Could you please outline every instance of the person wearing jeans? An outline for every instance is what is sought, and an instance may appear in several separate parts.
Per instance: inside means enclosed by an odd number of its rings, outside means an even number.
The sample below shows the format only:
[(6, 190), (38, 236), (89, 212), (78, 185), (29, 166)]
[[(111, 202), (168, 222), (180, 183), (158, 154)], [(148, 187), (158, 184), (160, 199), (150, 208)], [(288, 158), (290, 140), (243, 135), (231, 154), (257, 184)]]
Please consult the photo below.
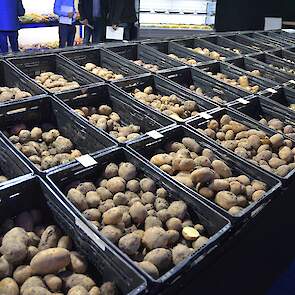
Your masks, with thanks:
[(21, 0), (1, 0), (1, 4), (2, 12), (0, 20), (0, 52), (4, 54), (8, 53), (9, 49), (8, 42), (9, 39), (10, 46), (12, 51), (15, 52), (19, 51), (18, 38), (18, 31), (20, 27), (18, 17), (24, 15), (25, 11)]
[(92, 36), (92, 42), (95, 43), (103, 42), (104, 41), (106, 25), (106, 0), (79, 0), (79, 10), (81, 22), (84, 26), (84, 44), (89, 44)]
[(59, 15), (59, 48), (63, 48), (67, 46), (73, 46), (74, 44), (75, 37), (76, 31), (75, 21), (76, 13), (75, 7), (74, 0), (55, 0), (54, 8), (54, 12), (58, 17)]

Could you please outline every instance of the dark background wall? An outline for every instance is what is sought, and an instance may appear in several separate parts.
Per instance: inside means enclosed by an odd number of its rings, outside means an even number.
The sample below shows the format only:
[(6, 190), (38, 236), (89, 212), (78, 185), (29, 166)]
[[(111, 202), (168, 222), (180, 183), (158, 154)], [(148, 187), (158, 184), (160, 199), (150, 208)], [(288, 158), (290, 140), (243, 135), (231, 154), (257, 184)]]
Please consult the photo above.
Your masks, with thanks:
[(295, 20), (295, 0), (217, 0), (216, 18), (216, 22), (215, 26), (217, 31), (224, 31), (247, 30), (260, 30), (264, 29), (264, 17), (271, 16), (283, 17), (283, 20)]

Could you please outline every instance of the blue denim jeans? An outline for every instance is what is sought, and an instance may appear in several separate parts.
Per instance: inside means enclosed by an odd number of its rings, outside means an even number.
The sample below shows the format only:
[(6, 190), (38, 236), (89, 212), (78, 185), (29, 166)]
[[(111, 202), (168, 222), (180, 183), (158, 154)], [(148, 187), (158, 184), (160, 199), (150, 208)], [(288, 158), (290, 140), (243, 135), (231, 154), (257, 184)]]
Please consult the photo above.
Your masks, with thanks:
[(8, 41), (9, 39), (10, 46), (13, 52), (15, 52), (19, 51), (18, 38), (18, 31), (0, 31), (0, 50), (2, 54), (8, 53), (9, 49), (8, 45)]

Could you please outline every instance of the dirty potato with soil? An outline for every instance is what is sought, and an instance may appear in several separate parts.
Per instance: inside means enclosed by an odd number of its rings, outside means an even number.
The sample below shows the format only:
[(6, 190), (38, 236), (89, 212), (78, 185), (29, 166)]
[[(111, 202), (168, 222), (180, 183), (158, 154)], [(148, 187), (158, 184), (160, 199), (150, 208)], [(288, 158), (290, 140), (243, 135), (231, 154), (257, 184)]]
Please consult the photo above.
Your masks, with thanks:
[(177, 121), (182, 121), (188, 118), (198, 115), (199, 111), (199, 107), (196, 101), (190, 100), (185, 101), (181, 99), (174, 94), (170, 95), (166, 95), (156, 94), (154, 90), (151, 86), (147, 86), (143, 91), (136, 89), (131, 94), (134, 98), (147, 105), (159, 111), (173, 119)]
[(153, 155), (150, 159), (151, 163), (157, 166), (164, 172), (168, 173), (172, 178), (190, 188), (195, 190), (204, 197), (213, 201), (232, 215), (236, 215), (253, 202), (257, 201), (262, 198), (267, 190), (266, 184), (255, 179), (251, 179), (246, 175), (235, 173), (233, 169), (224, 161), (216, 158), (213, 151), (207, 148), (202, 148), (193, 138), (185, 137), (180, 142), (167, 142), (159, 151), (159, 153)]
[(67, 197), (96, 228), (107, 238), (116, 245), (126, 254), (137, 263), (137, 265), (153, 277), (157, 278), (163, 274), (199, 249), (208, 242), (208, 233), (195, 214), (191, 213), (186, 203), (181, 200), (173, 200), (168, 194), (167, 190), (162, 187), (158, 187), (154, 180), (140, 173), (133, 164), (128, 162), (123, 162), (119, 164), (111, 163), (104, 168), (103, 177), (96, 182), (82, 182), (67, 192)]
[(9, 138), (16, 148), (20, 151), (40, 170), (46, 170), (53, 167), (70, 162), (76, 158), (81, 156), (81, 152), (75, 148), (71, 140), (61, 135), (59, 131), (52, 126), (47, 124), (42, 124), (42, 129), (38, 127), (35, 127), (29, 130), (22, 123), (21, 125), (12, 127), (9, 133)]
[(114, 112), (110, 106), (106, 105), (102, 105), (98, 107), (85, 106), (75, 110), (77, 113), (87, 119), (91, 123), (95, 126), (107, 132), (114, 137), (120, 142), (125, 142), (129, 140), (132, 140), (140, 136), (140, 126), (134, 125), (132, 124), (128, 125), (124, 125), (121, 120), (121, 118), (118, 113)]
[(5, 102), (19, 100), (31, 97), (32, 96), (31, 93), (27, 92), (28, 91), (23, 91), (16, 87), (14, 88), (4, 87), (0, 87), (0, 103), (3, 102)]
[[(24, 211), (13, 218), (5, 219), (0, 227), (0, 294), (11, 295), (35, 295), (65, 294), (76, 295), (87, 294), (91, 295), (104, 294), (118, 294), (115, 285), (111, 282), (106, 282), (98, 287), (95, 282), (88, 273), (88, 263), (85, 257), (74, 249), (74, 246), (69, 236), (63, 234), (60, 228), (55, 225), (48, 225), (43, 218), (44, 212), (34, 209), (32, 210)], [(104, 293), (106, 288), (111, 293)]]
[(35, 77), (35, 81), (40, 85), (49, 91), (53, 93), (63, 91), (74, 89), (80, 87), (79, 83), (75, 81), (68, 81), (64, 76), (50, 72), (44, 72), (37, 76)]
[(232, 119), (229, 115), (224, 115), (219, 119), (215, 120), (215, 119), (209, 121), (207, 125), (207, 129), (197, 129), (211, 138), (215, 140), (224, 147), (232, 151), (237, 155), (242, 157), (270, 172), (272, 172), (281, 177), (284, 177), (295, 168), (295, 149), (292, 141), (284, 138), (282, 134), (278, 133), (272, 136), (267, 136), (265, 132), (257, 129), (251, 129), (245, 125)]
[(125, 77), (121, 74), (117, 74), (110, 70), (106, 68), (95, 65), (97, 64), (91, 63), (86, 63), (84, 67), (87, 71), (106, 80), (112, 81), (114, 80), (118, 80), (123, 78)]

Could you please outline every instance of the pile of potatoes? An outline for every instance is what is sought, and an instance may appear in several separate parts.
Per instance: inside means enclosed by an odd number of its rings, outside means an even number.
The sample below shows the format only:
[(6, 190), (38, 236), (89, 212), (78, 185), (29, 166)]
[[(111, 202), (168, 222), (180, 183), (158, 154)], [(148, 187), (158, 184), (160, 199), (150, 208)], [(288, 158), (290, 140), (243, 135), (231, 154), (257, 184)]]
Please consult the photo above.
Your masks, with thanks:
[(193, 138), (185, 137), (179, 142), (168, 142), (150, 158), (150, 162), (158, 167), (164, 172), (170, 175), (174, 179), (190, 188), (194, 189), (202, 196), (213, 201), (232, 215), (237, 215), (246, 207), (253, 202), (257, 201), (263, 197), (267, 189), (266, 184), (258, 180), (252, 180), (246, 175), (233, 175), (232, 169), (223, 161), (216, 158), (212, 150), (205, 148), (203, 149)]
[[(199, 95), (203, 96), (208, 97), (207, 94), (203, 92), (203, 89), (199, 87), (194, 86), (196, 85), (191, 85), (190, 84), (189, 89)], [(219, 104), (223, 104), (227, 103), (226, 101), (222, 99), (218, 96), (212, 96), (214, 97), (209, 97), (211, 99), (215, 102)]]
[(113, 111), (111, 107), (107, 105), (102, 105), (97, 108), (95, 107), (82, 107), (75, 110), (78, 114), (88, 119), (88, 121), (97, 127), (107, 132), (114, 137), (120, 142), (125, 142), (129, 140), (132, 140), (140, 136), (140, 126), (135, 125), (131, 124), (127, 126), (123, 126), (119, 114)]
[(89, 182), (81, 182), (77, 187), (77, 183), (67, 192), (67, 197), (89, 221), (97, 227), (100, 233), (116, 245), (133, 260), (137, 263), (137, 265), (154, 278), (158, 278), (166, 272), (206, 244), (208, 240), (205, 227), (189, 214), (187, 204), (181, 200), (173, 201), (164, 188), (157, 186), (154, 180), (140, 173), (132, 163), (123, 162), (118, 165), (111, 162), (104, 170), (103, 178), (98, 179), (97, 183)]
[(117, 74), (106, 68), (102, 67), (100, 67), (92, 63), (87, 63), (84, 67), (86, 70), (94, 74), (95, 75), (100, 77), (106, 80), (112, 81), (114, 80), (118, 80), (123, 78), (125, 77), (121, 74)]
[(228, 115), (224, 115), (218, 120), (210, 120), (207, 125), (207, 129), (197, 129), (211, 138), (215, 140), (224, 147), (234, 152), (235, 154), (247, 159), (251, 162), (266, 170), (274, 173), (279, 176), (284, 177), (292, 170), (295, 168), (295, 160), (294, 162), (295, 150), (292, 141), (288, 139), (284, 139), (283, 135), (278, 133), (270, 137), (268, 137), (264, 131), (252, 129), (239, 122), (235, 121)]
[(187, 48), (189, 49), (195, 52), (195, 53), (203, 55), (215, 60), (222, 61), (224, 61), (226, 58), (219, 53), (215, 51), (211, 51), (207, 48), (204, 48), (198, 47), (196, 48)]
[(191, 100), (183, 101), (175, 95), (173, 94), (169, 96), (167, 95), (154, 94), (154, 90), (151, 86), (147, 86), (143, 91), (136, 89), (130, 94), (136, 99), (145, 104), (154, 108), (158, 110), (164, 114), (177, 121), (182, 121), (190, 117), (198, 115), (199, 111), (199, 107), (196, 102)]
[(7, 219), (1, 224), (0, 241), (0, 282), (0, 295), (7, 295), (104, 295), (114, 295), (118, 293), (113, 282), (106, 282), (99, 288), (91, 277), (87, 274), (88, 270), (88, 264), (85, 258), (78, 252), (73, 249), (73, 244), (70, 237), (63, 234), (61, 230), (55, 225), (44, 224), (43, 215), (41, 211), (33, 209), (33, 210), (22, 212), (13, 219)]
[(295, 104), (290, 104), (289, 106), (289, 110), (290, 109), (294, 111), (295, 111)]
[(25, 125), (17, 126), (11, 130), (11, 135), (9, 138), (16, 148), (24, 154), (29, 160), (33, 162), (38, 169), (42, 170), (46, 170), (55, 166), (67, 163), (82, 155), (79, 150), (75, 149), (73, 144), (70, 139), (67, 138), (60, 135), (60, 133), (57, 129), (49, 128), (47, 132), (43, 131), (40, 127), (35, 127), (31, 130), (27, 130)]
[(266, 118), (262, 118), (259, 122), (266, 126), (267, 126), (279, 132), (281, 132), (290, 137), (293, 139), (295, 139), (295, 127), (291, 126), (293, 125), (287, 124), (287, 125), (279, 119), (275, 118), (274, 118), (267, 120)]
[(287, 67), (281, 66), (283, 67), (276, 66), (272, 64), (269, 64), (269, 66), (279, 70), (283, 71), (287, 73), (292, 74), (294, 75), (295, 73), (295, 69), (294, 69)]
[(155, 73), (159, 71), (160, 67), (159, 69), (159, 66), (152, 64), (147, 64), (142, 61), (142, 60), (134, 60), (136, 61), (131, 61), (134, 63), (140, 66), (141, 66), (146, 69), (150, 71)]
[(63, 91), (79, 88), (80, 86), (78, 82), (74, 81), (71, 82), (67, 80), (61, 75), (56, 74), (52, 72), (45, 72), (40, 74), (40, 75), (35, 77), (35, 81), (40, 85), (49, 91), (53, 93)]
[(225, 48), (226, 50), (231, 51), (237, 54), (242, 54), (241, 50), (236, 48)]
[(15, 100), (19, 100), (33, 96), (31, 94), (31, 93), (24, 91), (23, 91), (16, 87), (14, 88), (4, 87), (0, 87), (0, 102), (5, 102)]
[(257, 93), (260, 89), (261, 88), (257, 85), (250, 85), (248, 77), (244, 75), (239, 77), (239, 79), (237, 80), (229, 78), (226, 74), (220, 73), (219, 72), (215, 74), (209, 71), (210, 72), (207, 72), (209, 75), (214, 77), (232, 86), (238, 87), (249, 92), (253, 93)]
[(194, 66), (198, 65), (200, 63), (198, 62), (193, 58), (189, 57), (188, 58), (180, 57), (176, 56), (178, 55), (172, 54), (167, 55), (169, 56), (169, 57), (182, 62), (189, 65)]

